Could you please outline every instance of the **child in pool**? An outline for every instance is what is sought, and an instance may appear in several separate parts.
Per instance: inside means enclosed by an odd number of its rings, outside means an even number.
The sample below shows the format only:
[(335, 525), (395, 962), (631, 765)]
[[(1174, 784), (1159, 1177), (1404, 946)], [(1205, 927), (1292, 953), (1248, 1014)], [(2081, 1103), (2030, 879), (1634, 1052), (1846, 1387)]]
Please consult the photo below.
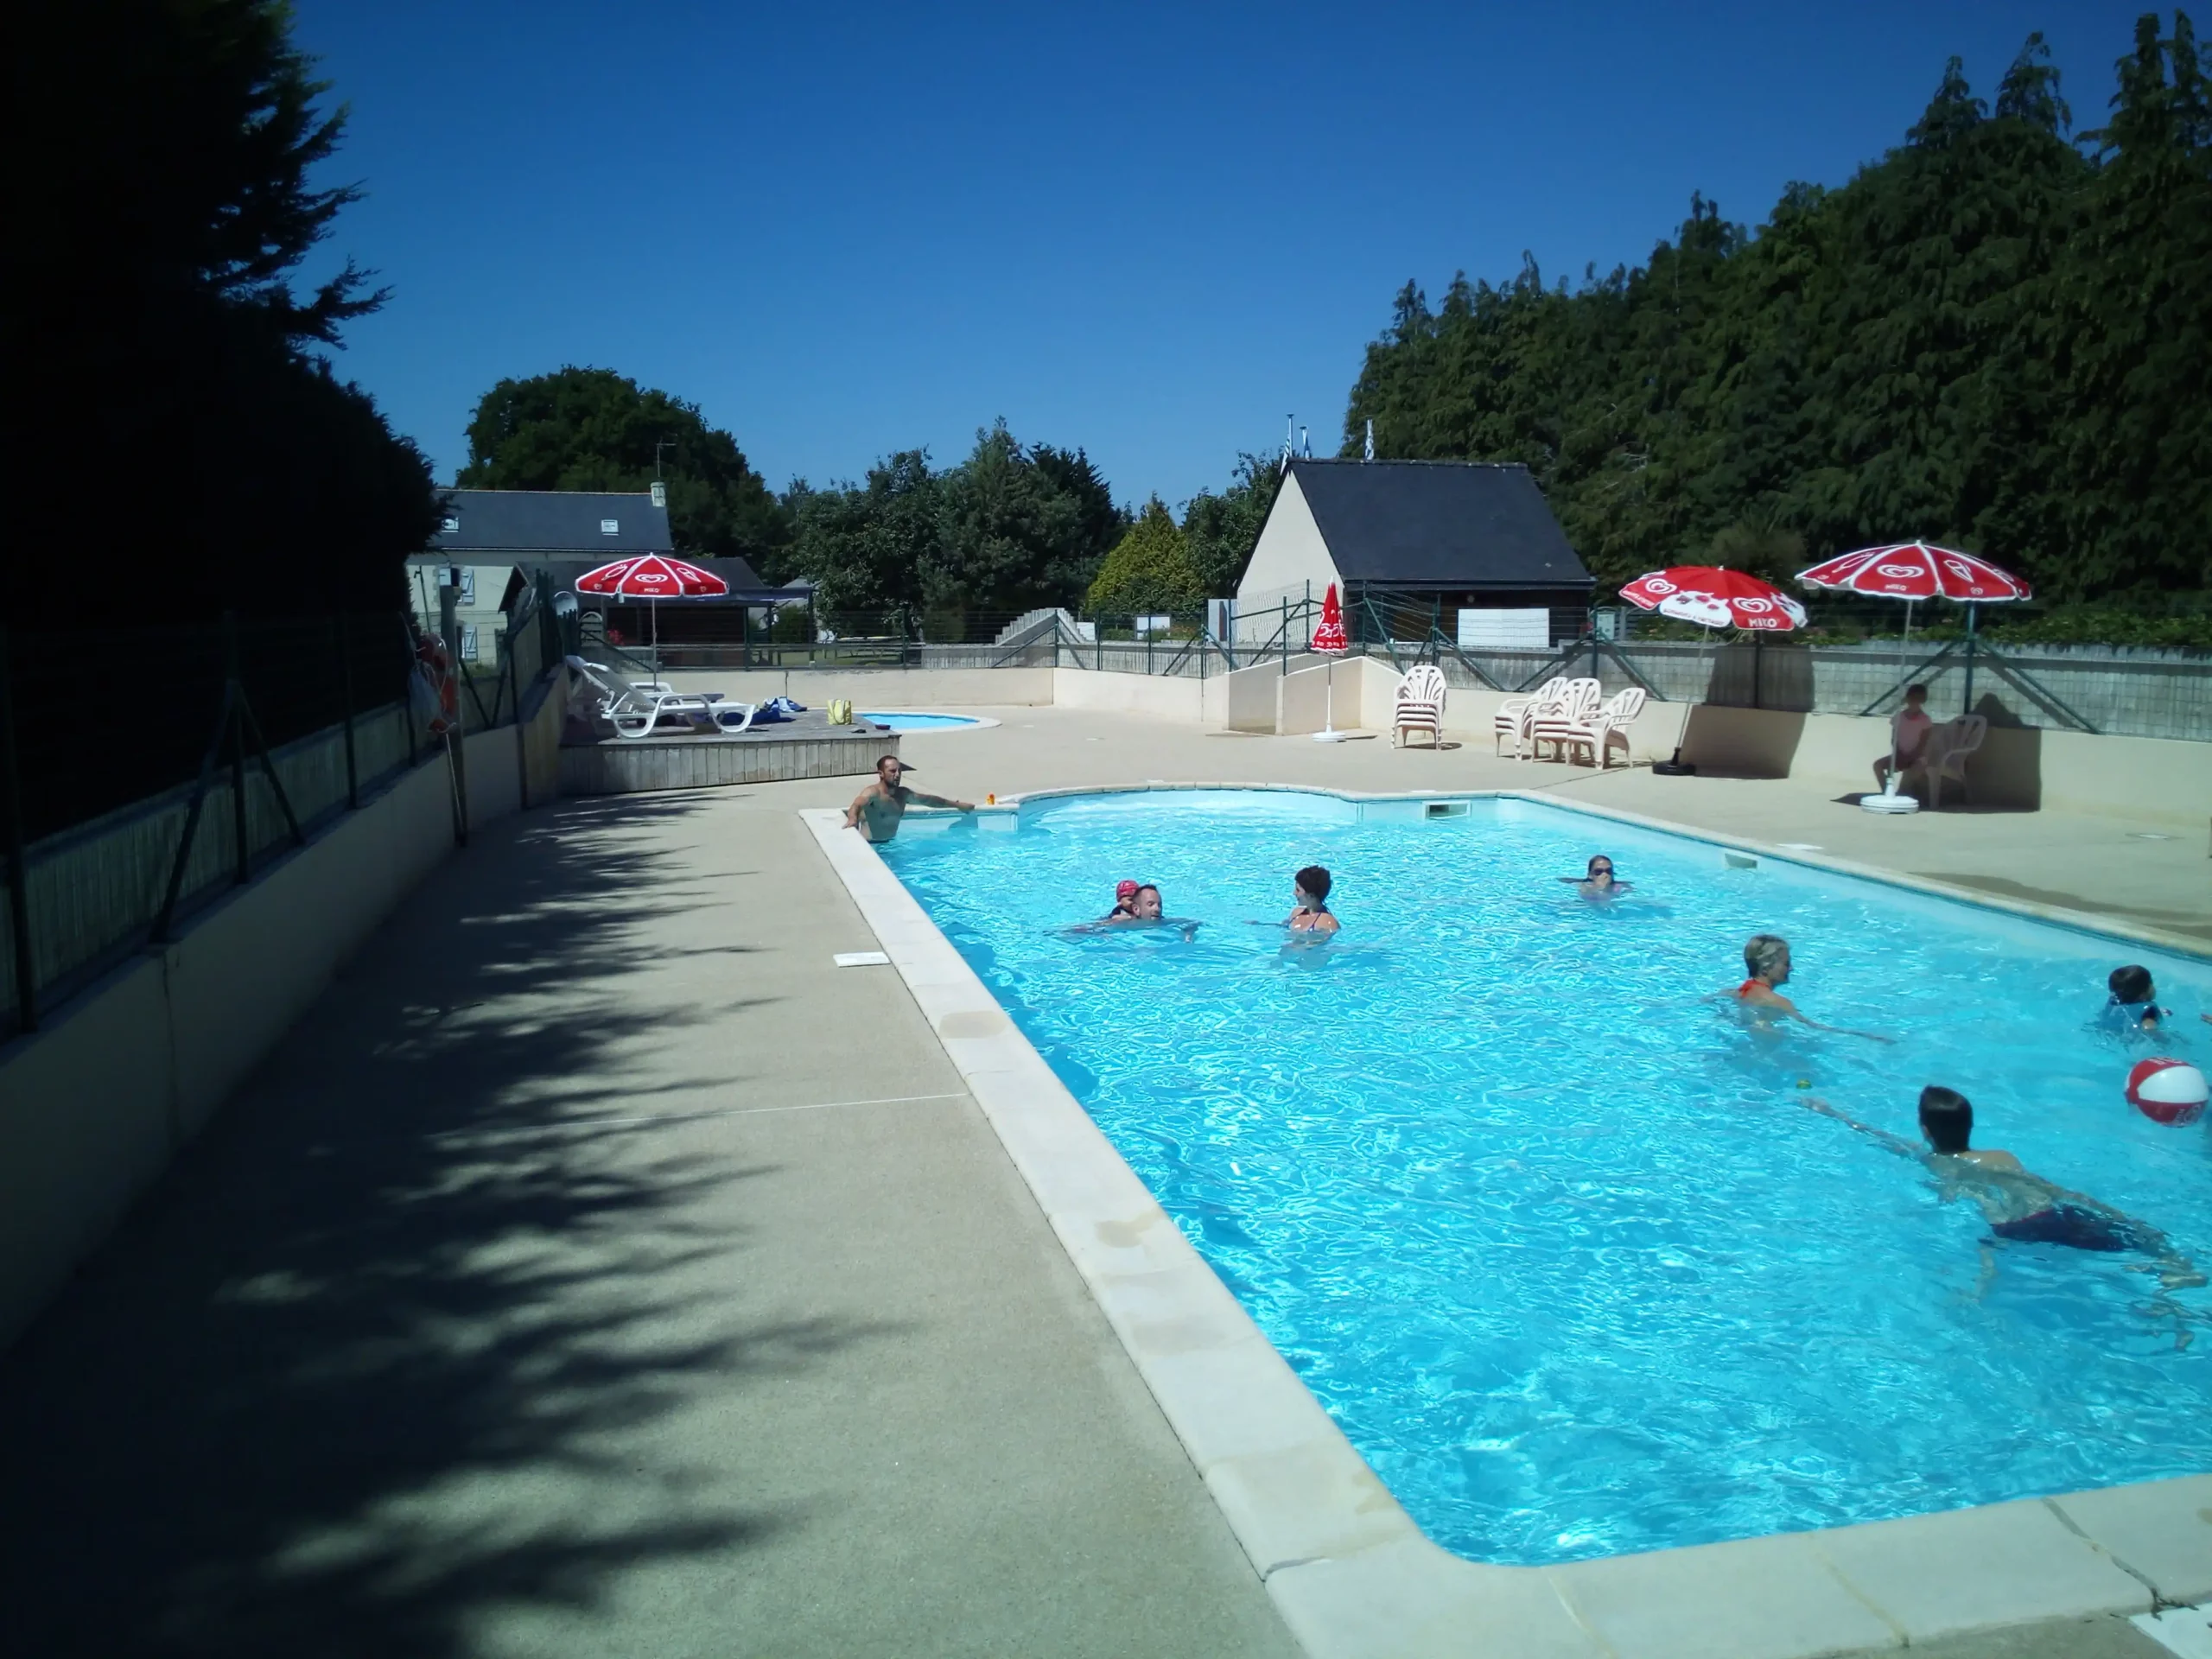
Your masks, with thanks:
[(1134, 901), (1140, 885), (1133, 880), (1124, 879), (1117, 883), (1114, 906), (1106, 916), (1101, 918), (1101, 925), (1113, 925), (1135, 916)]
[(2156, 1001), (2156, 990), (2150, 970), (2139, 965), (2128, 965), (2115, 969), (2108, 977), (2109, 999), (2099, 1019), (2102, 1028), (2126, 1033), (2158, 1032), (2163, 1022), (2172, 1018), (2172, 1010), (2160, 1007)]
[(1760, 933), (1745, 943), (1744, 955), (1747, 977), (1732, 995), (1753, 1025), (1770, 1029), (1777, 1020), (1794, 1019), (1815, 1030), (1852, 1035), (1886, 1044), (1894, 1039), (1878, 1034), (1827, 1026), (1809, 1018), (1776, 988), (1788, 982), (1792, 969), (1789, 943), (1778, 936)]
[(1608, 899), (1633, 890), (1633, 884), (1616, 880), (1613, 861), (1609, 855), (1597, 855), (1589, 858), (1585, 878), (1560, 877), (1560, 880), (1574, 885), (1582, 897), (1593, 899)]
[(1973, 1109), (1966, 1096), (1944, 1086), (1929, 1085), (1922, 1091), (1917, 1111), (1926, 1150), (1853, 1119), (1817, 1098), (1805, 1103), (1901, 1155), (1916, 1158), (1937, 1176), (1942, 1198), (1968, 1197), (1982, 1210), (1994, 1239), (2025, 1243), (2047, 1243), (2099, 1253), (2135, 1252), (2146, 1257), (2167, 1289), (2202, 1286), (2206, 1277), (2153, 1228), (2097, 1199), (2064, 1189), (2025, 1170), (2012, 1153), (1996, 1148), (1972, 1149)]

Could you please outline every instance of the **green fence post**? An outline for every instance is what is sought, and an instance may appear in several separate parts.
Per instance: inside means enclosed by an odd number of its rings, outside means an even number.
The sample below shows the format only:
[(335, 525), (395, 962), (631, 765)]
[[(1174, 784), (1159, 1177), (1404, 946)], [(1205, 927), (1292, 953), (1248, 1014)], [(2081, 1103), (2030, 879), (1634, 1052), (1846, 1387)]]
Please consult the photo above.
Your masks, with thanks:
[(359, 810), (359, 804), (354, 722), (354, 701), (348, 648), (348, 632), (346, 616), (342, 613), (334, 620), (343, 700), (344, 741), (346, 771), (348, 810)]
[(236, 715), (237, 702), (244, 696), (239, 665), (237, 615), (233, 610), (223, 612), (222, 633), (226, 694), (226, 710), (229, 715), (232, 758), (232, 816), (236, 857), (235, 881), (240, 887), (251, 881), (251, 846), (249, 836), (244, 731)]
[(37, 1028), (35, 967), (29, 909), (28, 887), (10, 667), (4, 628), (0, 628), (0, 815), (7, 858), (18, 1025), (25, 1033)]

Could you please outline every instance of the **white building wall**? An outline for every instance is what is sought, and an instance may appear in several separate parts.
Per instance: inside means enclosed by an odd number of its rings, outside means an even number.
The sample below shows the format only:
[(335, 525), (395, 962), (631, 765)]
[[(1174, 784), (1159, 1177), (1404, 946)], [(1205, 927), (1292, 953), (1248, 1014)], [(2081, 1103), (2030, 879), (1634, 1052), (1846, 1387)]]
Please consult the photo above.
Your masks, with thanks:
[(1266, 615), (1286, 598), (1304, 599), (1309, 589), (1317, 603), (1331, 584), (1343, 582), (1294, 474), (1286, 477), (1237, 591), (1238, 640), (1250, 643), (1256, 630), (1270, 632), (1280, 620), (1279, 609), (1271, 620)]

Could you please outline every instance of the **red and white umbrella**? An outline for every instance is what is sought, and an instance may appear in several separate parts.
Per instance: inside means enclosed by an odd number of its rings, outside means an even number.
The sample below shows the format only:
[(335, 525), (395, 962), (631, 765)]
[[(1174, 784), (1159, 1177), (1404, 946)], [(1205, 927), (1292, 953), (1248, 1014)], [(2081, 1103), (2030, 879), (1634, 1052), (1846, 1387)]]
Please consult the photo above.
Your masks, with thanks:
[(582, 593), (648, 601), (657, 673), (657, 607), (658, 601), (721, 596), (730, 592), (726, 580), (692, 563), (667, 556), (649, 554), (614, 562), (593, 569), (576, 580), (575, 590)]
[[(1641, 576), (1620, 588), (1621, 597), (1643, 609), (1711, 630), (1731, 626), (1758, 632), (1789, 632), (1806, 624), (1808, 618), (1802, 605), (1769, 583), (1747, 574), (1721, 567), (1673, 567)], [(1681, 761), (1681, 750), (1690, 717), (1687, 705), (1673, 758), (1661, 771), (1693, 773), (1696, 768)]]
[(593, 569), (575, 581), (575, 592), (650, 600), (727, 595), (729, 585), (722, 578), (696, 565), (671, 556), (651, 554), (615, 562)]
[[(2026, 582), (1974, 555), (1916, 542), (1871, 547), (1843, 554), (1797, 574), (1796, 581), (1806, 587), (1859, 593), (1903, 600), (1906, 605), (1902, 653), (1909, 653), (1913, 603), (1941, 597), (1968, 605), (1967, 688), (1971, 694), (1974, 606), (1986, 602), (2009, 602), (2030, 598), (2033, 590)], [(1916, 802), (1899, 791), (1900, 772), (1894, 734), (1890, 770), (1883, 792), (1860, 800), (1868, 811), (1904, 814), (1916, 809)]]
[(1863, 593), (1917, 601), (1941, 597), (1967, 603), (2005, 602), (2031, 598), (2032, 588), (2024, 581), (1976, 556), (1920, 543), (1870, 547), (1843, 554), (1797, 574), (1796, 580), (1807, 587)]
[(1619, 589), (1621, 597), (1643, 609), (1712, 629), (1732, 626), (1756, 632), (1788, 632), (1806, 625), (1808, 615), (1801, 604), (1770, 584), (1745, 573), (1719, 567), (1673, 567), (1641, 576)]
[(1337, 586), (1332, 582), (1326, 589), (1320, 620), (1311, 638), (1310, 647), (1314, 652), (1328, 656), (1331, 659), (1325, 679), (1326, 701), (1324, 731), (1313, 734), (1316, 741), (1341, 741), (1344, 735), (1333, 728), (1333, 657), (1349, 652), (1349, 643)]

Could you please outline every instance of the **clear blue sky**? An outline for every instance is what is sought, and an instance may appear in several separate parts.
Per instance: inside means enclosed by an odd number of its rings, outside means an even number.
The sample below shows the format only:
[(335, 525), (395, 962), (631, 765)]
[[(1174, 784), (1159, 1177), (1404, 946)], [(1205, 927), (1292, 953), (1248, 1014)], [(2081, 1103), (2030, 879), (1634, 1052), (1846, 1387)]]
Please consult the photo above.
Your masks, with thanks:
[(2031, 29), (2045, 31), (2080, 127), (2098, 124), (2139, 5), (2094, 3), (1618, 4), (1229, 6), (733, 6), (299, 0), (297, 35), (353, 114), (332, 177), (366, 186), (325, 251), (378, 269), (394, 299), (351, 330), (339, 370), (363, 384), (450, 480), (474, 401), (498, 379), (576, 364), (607, 366), (699, 404), (772, 484), (858, 476), (877, 455), (919, 444), (951, 461), (998, 416), (1022, 439), (1086, 447), (1122, 499), (1180, 499), (1225, 480), (1236, 451), (1277, 445), (1290, 410), (1332, 453), (1363, 353), (1409, 276), (1436, 294), (1457, 270), (1502, 280), (1530, 249), (1548, 274), (1640, 260), (1703, 190), (1729, 218), (1756, 225), (1790, 179), (1835, 183), (1902, 138), (1955, 52), (1986, 98)]

